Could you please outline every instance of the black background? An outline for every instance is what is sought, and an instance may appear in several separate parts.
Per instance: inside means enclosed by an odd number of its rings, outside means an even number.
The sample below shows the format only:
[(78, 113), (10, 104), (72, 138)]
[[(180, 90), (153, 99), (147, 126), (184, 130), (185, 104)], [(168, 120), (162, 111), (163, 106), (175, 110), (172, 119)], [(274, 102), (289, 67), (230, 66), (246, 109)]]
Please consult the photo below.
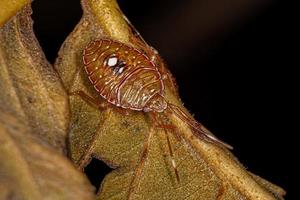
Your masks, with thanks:
[[(119, 1), (120, 7), (146, 40), (157, 49), (166, 61), (177, 80), (182, 98), (186, 106), (195, 116), (199, 120), (221, 139), (234, 146), (234, 153), (249, 170), (285, 188), (288, 192), (285, 199), (296, 199), (295, 190), (299, 156), (296, 152), (297, 138), (299, 131), (297, 124), (298, 113), (296, 107), (296, 94), (300, 92), (297, 84), (299, 76), (295, 69), (300, 65), (295, 63), (296, 41), (295, 30), (295, 13), (288, 4), (277, 1), (257, 1), (241, 0), (237, 1), (205, 0), (188, 0), (182, 1), (176, 0), (153, 1), (124, 0)], [(61, 44), (74, 27), (82, 15), (79, 0), (47, 0), (36, 0), (33, 4), (33, 18), (35, 22), (34, 26), (38, 38), (49, 60), (53, 63)], [(99, 161), (93, 160), (86, 170), (92, 182), (97, 185), (101, 182), (93, 177), (103, 177), (110, 169)]]

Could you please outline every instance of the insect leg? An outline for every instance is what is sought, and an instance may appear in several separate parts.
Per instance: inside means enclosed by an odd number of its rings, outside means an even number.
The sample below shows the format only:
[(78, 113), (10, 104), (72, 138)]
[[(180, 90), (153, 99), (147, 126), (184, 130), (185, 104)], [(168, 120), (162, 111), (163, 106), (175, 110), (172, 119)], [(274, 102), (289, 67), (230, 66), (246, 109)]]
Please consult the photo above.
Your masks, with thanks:
[(176, 163), (174, 157), (174, 155), (170, 140), (169, 135), (167, 129), (173, 129), (170, 127), (166, 127), (168, 126), (159, 123), (159, 121), (156, 116), (156, 113), (152, 114), (152, 116), (153, 119), (157, 124), (160, 128), (163, 128), (166, 138), (169, 152), (171, 160), (172, 166), (173, 167), (177, 182), (180, 183), (180, 179)]
[(132, 180), (130, 184), (128, 195), (128, 198), (126, 199), (130, 200), (132, 199), (132, 195), (135, 193), (135, 189), (138, 188), (141, 178), (145, 163), (148, 157), (149, 149), (149, 148), (154, 131), (153, 129), (150, 129), (148, 136), (147, 138), (146, 136), (143, 146), (142, 153), (140, 159), (140, 161), (136, 168), (135, 173)]
[(174, 158), (174, 154), (172, 149), (169, 137), (167, 130), (164, 127), (164, 130), (166, 137), (169, 151), (171, 159), (172, 165), (173, 168), (175, 173), (177, 182), (180, 183), (180, 180), (178, 171), (176, 163)]
[(98, 109), (101, 108), (106, 108), (106, 107), (105, 103), (101, 102), (101, 101), (90, 96), (83, 91), (81, 90), (76, 90), (78, 91), (74, 91), (67, 94), (70, 96), (75, 96), (77, 95), (81, 97), (85, 102), (94, 107)]
[(212, 133), (208, 132), (203, 126), (203, 125), (198, 122), (191, 117), (189, 116), (185, 113), (177, 106), (173, 104), (168, 103), (168, 108), (180, 119), (185, 122), (193, 129), (198, 133), (200, 137), (209, 140), (207, 141), (212, 141), (222, 145), (229, 149), (233, 149), (233, 147), (231, 145), (227, 144), (224, 142), (215, 137)]

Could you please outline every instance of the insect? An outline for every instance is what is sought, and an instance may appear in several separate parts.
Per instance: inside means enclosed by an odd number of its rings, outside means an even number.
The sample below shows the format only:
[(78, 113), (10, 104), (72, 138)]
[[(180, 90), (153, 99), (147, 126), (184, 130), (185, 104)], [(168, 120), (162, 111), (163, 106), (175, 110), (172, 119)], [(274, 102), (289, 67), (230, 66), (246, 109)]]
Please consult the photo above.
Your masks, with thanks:
[[(108, 39), (97, 39), (88, 44), (83, 53), (83, 61), (88, 78), (100, 96), (115, 106), (127, 109), (145, 112), (155, 116), (159, 113), (164, 113), (168, 111), (173, 113), (180, 119), (188, 124), (192, 129), (196, 135), (207, 140), (208, 141), (220, 144), (231, 149), (232, 147), (218, 139), (213, 135), (204, 130), (202, 125), (196, 121), (177, 106), (167, 101), (165, 97), (165, 83), (166, 75), (146, 54), (135, 48), (119, 42)], [(178, 180), (179, 178), (174, 160), (171, 160)], [(173, 154), (170, 145), (169, 139), (167, 138), (171, 156)], [(163, 128), (168, 129), (167, 126), (162, 125)]]

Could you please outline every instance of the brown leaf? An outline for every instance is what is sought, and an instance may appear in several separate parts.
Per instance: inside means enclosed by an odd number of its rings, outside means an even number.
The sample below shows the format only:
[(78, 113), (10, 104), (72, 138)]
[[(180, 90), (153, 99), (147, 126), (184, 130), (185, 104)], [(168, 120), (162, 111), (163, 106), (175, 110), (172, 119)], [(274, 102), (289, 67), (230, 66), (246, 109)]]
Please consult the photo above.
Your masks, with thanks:
[(92, 188), (84, 175), (77, 171), (68, 159), (64, 157), (57, 151), (45, 145), (44, 142), (32, 135), (29, 128), (19, 120), (9, 114), (5, 113), (1, 109), (0, 118), (0, 199), (28, 199), (32, 200), (51, 199), (94, 199), (93, 197)]
[(0, 27), (8, 20), (12, 17), (27, 4), (31, 1), (29, 0), (23, 0), (9, 1), (1, 0), (0, 3)]
[[(82, 0), (84, 15), (80, 22), (64, 43), (55, 66), (61, 77), (70, 95), (71, 116), (70, 141), (70, 150), (73, 161), (81, 168), (87, 165), (92, 156), (104, 161), (112, 167), (116, 169), (105, 177), (98, 195), (98, 199), (204, 199), (208, 200), (243, 199), (258, 199), (262, 200), (281, 199), (285, 191), (260, 178), (254, 177), (247, 171), (227, 149), (195, 137), (189, 126), (172, 114), (163, 114), (172, 125), (176, 126), (177, 131), (168, 131), (174, 153), (174, 157), (178, 167), (180, 182), (177, 182), (172, 166), (165, 132), (154, 126), (147, 113), (136, 111), (129, 111), (127, 116), (125, 111), (114, 106), (107, 104), (107, 109), (98, 109), (86, 100), (73, 93), (77, 91), (82, 91), (97, 101), (106, 102), (96, 92), (88, 80), (82, 61), (82, 52), (87, 43), (96, 38), (110, 38), (140, 48), (138, 42), (143, 42), (135, 33), (126, 21), (115, 0)], [(180, 106), (184, 110), (176, 92), (170, 89), (171, 83), (166, 89), (166, 97), (168, 101)], [(162, 68), (165, 66), (159, 58), (156, 63)], [(145, 44), (145, 51), (152, 49)], [(145, 157), (145, 149), (149, 150)]]
[(32, 25), (32, 21), (30, 17), (31, 11), (29, 6), (20, 12), (17, 16), (13, 18), (0, 29), (0, 88), (1, 92), (0, 101), (0, 108), (14, 115), (21, 121), (27, 124), (32, 128), (31, 133), (41, 138), (45, 142), (61, 151), (65, 151), (65, 142), (67, 135), (67, 131), (69, 111), (67, 96), (64, 90), (60, 80), (50, 64), (47, 61), (33, 33)]
[(69, 109), (67, 97), (60, 80), (50, 64), (46, 60), (44, 55), (33, 33), (32, 26), (32, 22), (30, 17), (31, 11), (30, 7), (26, 7), (16, 16), (12, 19), (0, 29), (0, 87), (1, 91), (0, 100), (0, 199), (28, 199), (32, 200), (49, 199), (94, 199), (92, 188), (84, 175), (77, 170), (72, 164), (61, 152), (65, 151), (65, 143), (67, 130)]

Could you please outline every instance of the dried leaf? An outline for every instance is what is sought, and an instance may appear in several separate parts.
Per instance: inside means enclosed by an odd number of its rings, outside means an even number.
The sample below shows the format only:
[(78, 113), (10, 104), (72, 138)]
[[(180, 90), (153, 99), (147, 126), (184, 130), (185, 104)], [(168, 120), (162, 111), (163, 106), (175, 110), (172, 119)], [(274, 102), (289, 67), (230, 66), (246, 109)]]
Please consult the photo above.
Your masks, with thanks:
[[(112, 167), (116, 169), (105, 177), (98, 195), (97, 199), (204, 199), (208, 200), (243, 199), (258, 199), (262, 200), (281, 199), (285, 191), (260, 178), (255, 178), (250, 174), (244, 168), (228, 150), (195, 137), (189, 126), (172, 114), (167, 114), (167, 119), (178, 129), (169, 133), (176, 163), (177, 162), (180, 179), (178, 184), (172, 167), (165, 133), (160, 129), (154, 126), (146, 113), (135, 111), (127, 111), (129, 115), (125, 115), (125, 111), (110, 105), (105, 109), (98, 109), (77, 95), (70, 95), (71, 114), (70, 142), (70, 150), (73, 161), (81, 168), (87, 165), (92, 156), (102, 160)], [(61, 49), (55, 66), (60, 75), (69, 94), (74, 94), (75, 91), (83, 91), (91, 97), (100, 101), (105, 102), (95, 91), (88, 80), (82, 62), (82, 52), (87, 43), (96, 38), (110, 38), (139, 48), (138, 42), (143, 42), (128, 23), (122, 14), (115, 0), (82, 0), (84, 15), (80, 22), (67, 39)], [(166, 90), (166, 97), (168, 101), (178, 105), (184, 110), (176, 92), (168, 86)], [(144, 160), (144, 147), (148, 145), (149, 152)], [(166, 66), (158, 59), (158, 64), (162, 67)]]
[(0, 118), (0, 199), (28, 199), (32, 200), (51, 199), (94, 199), (92, 189), (84, 175), (77, 171), (70, 161), (64, 157), (60, 153), (45, 145), (44, 142), (32, 135), (29, 128), (10, 114), (4, 113), (1, 109)]
[(1, 0), (0, 3), (0, 27), (8, 20), (12, 17), (27, 4), (31, 1), (29, 0), (19, 0), (13, 1)]
[(78, 171), (66, 157), (60, 152), (65, 151), (65, 144), (69, 112), (67, 96), (57, 75), (54, 71), (51, 65), (47, 62), (43, 53), (37, 42), (32, 29), (32, 22), (30, 17), (31, 11), (30, 7), (25, 7), (17, 16), (13, 18), (0, 29), (0, 87), (1, 91), (0, 100), (0, 199), (28, 199), (32, 200), (49, 199), (94, 199), (92, 188), (84, 175)]
[(32, 21), (30, 17), (31, 11), (29, 7), (27, 7), (3, 26), (0, 30), (0, 88), (1, 92), (0, 101), (0, 108), (12, 114), (32, 128), (31, 132), (50, 145), (61, 151), (65, 151), (65, 142), (67, 135), (68, 120), (69, 114), (68, 99), (60, 80), (52, 67), (47, 61), (33, 33), (32, 25)]

